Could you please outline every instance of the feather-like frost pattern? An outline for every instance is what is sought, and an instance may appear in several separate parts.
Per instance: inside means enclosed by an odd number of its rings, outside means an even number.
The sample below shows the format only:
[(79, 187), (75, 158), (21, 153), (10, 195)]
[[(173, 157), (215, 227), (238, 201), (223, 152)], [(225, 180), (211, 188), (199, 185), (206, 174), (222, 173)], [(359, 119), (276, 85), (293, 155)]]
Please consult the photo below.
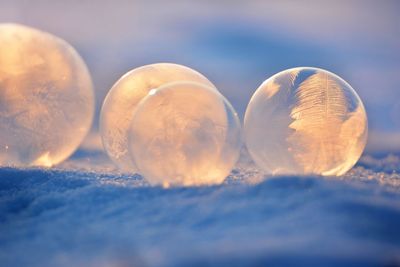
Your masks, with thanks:
[(294, 102), (290, 115), (293, 120), (289, 127), (295, 131), (287, 138), (290, 147), (294, 152), (294, 156), (296, 161), (303, 169), (305, 173), (312, 172), (322, 173), (327, 172), (331, 169), (336, 168), (339, 162), (344, 162), (343, 158), (347, 156), (346, 141), (354, 139), (350, 131), (343, 131), (341, 126), (348, 117), (348, 105), (345, 93), (340, 82), (326, 73), (318, 72), (309, 77), (301, 83), (294, 93)]

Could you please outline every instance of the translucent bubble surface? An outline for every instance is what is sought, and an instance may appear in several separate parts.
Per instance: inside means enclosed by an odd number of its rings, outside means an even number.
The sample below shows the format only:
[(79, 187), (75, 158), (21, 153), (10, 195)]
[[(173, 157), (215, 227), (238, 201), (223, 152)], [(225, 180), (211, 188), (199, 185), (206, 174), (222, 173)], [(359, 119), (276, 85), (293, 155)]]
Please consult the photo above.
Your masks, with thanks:
[(124, 75), (120, 80), (118, 80), (108, 93), (104, 101), (100, 117), (100, 131), (104, 148), (109, 156), (118, 167), (126, 171), (136, 172), (137, 169), (128, 152), (127, 132), (132, 119), (133, 114), (139, 102), (148, 94), (150, 90), (157, 88), (167, 83), (179, 81), (191, 81), (200, 83), (215, 88), (211, 82), (201, 74), (196, 71), (184, 66), (170, 63), (158, 63), (140, 67), (133, 70)]
[(255, 92), (246, 110), (244, 125), (245, 138), (248, 150), (257, 165), (269, 174), (301, 174), (342, 175), (354, 165), (361, 155), (366, 144), (368, 126), (365, 109), (359, 97), (349, 84), (336, 75), (325, 70), (314, 68), (294, 68), (279, 73), (266, 80)]
[(129, 133), (129, 150), (140, 172), (151, 184), (161, 184), (165, 186), (176, 185), (203, 185), (218, 184), (222, 182), (230, 172), (238, 157), (241, 144), (241, 134), (240, 123), (235, 111), (225, 98), (218, 92), (198, 83), (182, 82), (168, 84), (150, 92), (148, 96), (141, 101), (133, 117)]
[(0, 24), (0, 165), (26, 165), (49, 166), (59, 163), (71, 155), (79, 145), (89, 130), (92, 122), (94, 111), (94, 95), (90, 75), (85, 64), (75, 50), (66, 42), (50, 34), (31, 28), (14, 24)]

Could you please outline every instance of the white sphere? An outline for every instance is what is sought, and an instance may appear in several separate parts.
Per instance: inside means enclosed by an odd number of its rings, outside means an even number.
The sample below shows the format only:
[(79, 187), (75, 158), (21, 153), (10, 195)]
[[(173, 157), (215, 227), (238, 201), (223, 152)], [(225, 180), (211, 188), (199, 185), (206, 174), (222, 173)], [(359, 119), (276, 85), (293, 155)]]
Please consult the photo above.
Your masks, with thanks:
[(252, 97), (245, 114), (244, 129), (246, 144), (249, 152), (256, 164), (268, 174), (307, 174), (330, 175), (341, 175), (353, 167), (361, 155), (366, 145), (368, 126), (366, 113), (362, 101), (352, 87), (342, 79), (333, 73), (317, 68), (302, 67), (283, 71), (266, 80), (257, 90)]
[(63, 40), (48, 33), (24, 26), (13, 24), (0, 24), (0, 165), (31, 166), (51, 166), (62, 161), (71, 155), (77, 148), (90, 129), (94, 113), (94, 95), (90, 75), (84, 62), (75, 50)]
[(187, 82), (176, 82), (167, 84), (151, 92), (140, 103), (133, 117), (129, 133), (129, 150), (139, 170), (151, 184), (160, 184), (165, 186), (190, 185), (208, 185), (222, 183), (233, 167), (237, 160), (241, 146), (241, 131), (240, 122), (235, 111), (226, 99), (216, 90), (197, 83)]
[(101, 110), (100, 119), (100, 131), (104, 148), (111, 160), (121, 169), (125, 171), (138, 172), (135, 163), (131, 158), (128, 152), (128, 142), (127, 133), (136, 107), (141, 100), (152, 90), (170, 82), (183, 81), (191, 81), (201, 83), (207, 86), (215, 87), (210, 81), (201, 74), (194, 70), (184, 66), (170, 63), (158, 63), (140, 67), (130, 71), (123, 76), (116, 82), (108, 93), (105, 99)]

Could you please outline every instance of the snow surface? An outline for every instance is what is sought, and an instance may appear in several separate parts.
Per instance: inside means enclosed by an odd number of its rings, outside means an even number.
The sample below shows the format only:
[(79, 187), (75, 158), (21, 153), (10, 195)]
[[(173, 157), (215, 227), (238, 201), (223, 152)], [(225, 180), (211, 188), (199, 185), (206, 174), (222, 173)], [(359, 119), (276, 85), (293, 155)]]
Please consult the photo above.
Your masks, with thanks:
[(209, 187), (175, 188), (167, 189), (149, 186), (140, 176), (118, 173), (101, 151), (85, 149), (77, 152), (70, 160), (53, 169), (22, 169), (0, 168), (0, 266), (136, 266), (140, 267), (163, 266), (167, 267), (198, 266), (400, 266), (400, 159), (398, 155), (364, 156), (356, 167), (343, 177), (333, 178), (311, 177), (263, 177), (244, 154), (224, 185)]

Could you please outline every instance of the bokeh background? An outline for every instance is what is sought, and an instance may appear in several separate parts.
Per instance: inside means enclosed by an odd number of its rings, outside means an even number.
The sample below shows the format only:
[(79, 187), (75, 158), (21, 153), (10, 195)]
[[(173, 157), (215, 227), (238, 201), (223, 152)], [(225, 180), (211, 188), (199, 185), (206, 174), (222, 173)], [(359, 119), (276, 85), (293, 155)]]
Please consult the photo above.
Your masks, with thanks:
[(97, 112), (91, 135), (96, 135), (98, 128), (98, 116), (103, 99), (115, 81), (126, 72), (141, 65), (159, 62), (174, 62), (192, 67), (207, 76), (231, 102), (242, 118), (248, 102), (255, 89), (266, 79), (283, 69), (300, 66), (313, 66), (327, 69), (339, 75), (354, 87), (364, 101), (369, 117), (370, 132), (367, 151), (374, 152), (398, 151), (400, 147), (400, 64), (400, 1), (157, 1), (87, 0), (54, 1), (48, 0), (0, 0), (0, 22), (15, 22), (29, 25), (56, 34), (71, 43), (85, 59), (92, 74), (96, 92)]

